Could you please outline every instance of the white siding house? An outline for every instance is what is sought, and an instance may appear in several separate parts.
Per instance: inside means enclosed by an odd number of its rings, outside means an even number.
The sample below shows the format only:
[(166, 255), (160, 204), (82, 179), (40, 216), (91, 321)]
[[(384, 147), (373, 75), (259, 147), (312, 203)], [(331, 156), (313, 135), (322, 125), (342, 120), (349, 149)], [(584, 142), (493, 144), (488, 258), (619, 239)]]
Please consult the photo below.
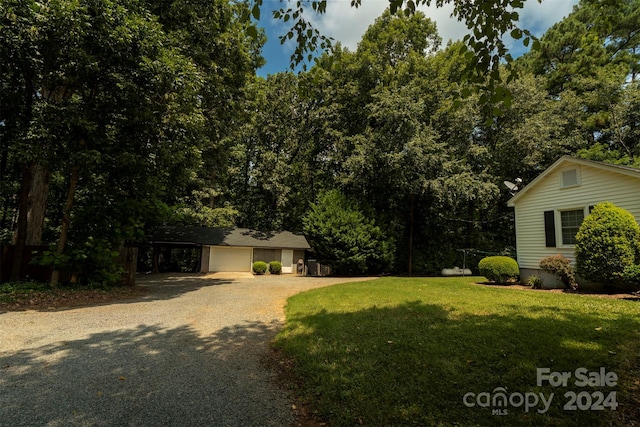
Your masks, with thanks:
[(507, 202), (509, 207), (515, 207), (515, 221), (517, 260), (520, 266), (522, 281), (533, 275), (541, 275), (547, 284), (551, 278), (543, 274), (539, 268), (539, 261), (546, 257), (560, 254), (574, 262), (575, 235), (583, 219), (594, 205), (608, 201), (631, 212), (640, 222), (640, 170), (565, 156), (558, 160)]

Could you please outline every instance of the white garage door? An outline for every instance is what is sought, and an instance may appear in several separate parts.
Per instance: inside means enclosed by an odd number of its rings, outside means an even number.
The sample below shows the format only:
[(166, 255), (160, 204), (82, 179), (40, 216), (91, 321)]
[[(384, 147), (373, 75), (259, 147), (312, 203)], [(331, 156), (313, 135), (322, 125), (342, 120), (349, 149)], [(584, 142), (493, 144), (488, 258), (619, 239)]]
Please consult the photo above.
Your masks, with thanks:
[(252, 248), (241, 248), (219, 247), (210, 247), (209, 267), (209, 271), (214, 272), (244, 272), (251, 271), (252, 252)]

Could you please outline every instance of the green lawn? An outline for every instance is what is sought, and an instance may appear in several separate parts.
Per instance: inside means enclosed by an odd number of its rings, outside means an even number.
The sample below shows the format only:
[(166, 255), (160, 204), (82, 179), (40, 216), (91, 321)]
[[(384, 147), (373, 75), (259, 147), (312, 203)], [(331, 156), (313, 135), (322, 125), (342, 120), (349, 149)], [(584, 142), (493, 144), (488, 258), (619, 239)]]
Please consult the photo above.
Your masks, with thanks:
[[(313, 407), (331, 426), (446, 425), (631, 425), (640, 404), (640, 302), (472, 284), (484, 278), (385, 278), (367, 282), (344, 284), (314, 290), (289, 298), (286, 309), (287, 323), (274, 344), (293, 360), (293, 383), (299, 396)], [(554, 387), (546, 380), (537, 386), (537, 368), (568, 374), (567, 384)], [(595, 380), (602, 367), (607, 373), (608, 386), (581, 385), (582, 376)], [(499, 398), (501, 389), (510, 400), (503, 407)], [(522, 398), (529, 402), (529, 409), (520, 403)], [(550, 403), (546, 409), (542, 399)], [(617, 402), (617, 410), (609, 409)], [(578, 397), (573, 403), (571, 393)]]

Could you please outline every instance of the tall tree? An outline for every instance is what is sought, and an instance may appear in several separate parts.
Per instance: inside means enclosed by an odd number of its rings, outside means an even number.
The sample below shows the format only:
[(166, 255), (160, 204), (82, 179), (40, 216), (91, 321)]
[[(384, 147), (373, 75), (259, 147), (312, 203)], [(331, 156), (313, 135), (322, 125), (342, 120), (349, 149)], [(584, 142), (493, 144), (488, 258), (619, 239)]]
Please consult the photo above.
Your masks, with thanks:
[[(482, 107), (491, 112), (495, 104), (510, 99), (510, 94), (502, 85), (500, 69), (503, 63), (509, 73), (509, 81), (517, 75), (511, 67), (512, 58), (503, 39), (508, 35), (515, 39), (522, 39), (525, 46), (532, 45), (537, 48), (537, 41), (527, 29), (518, 28), (519, 15), (518, 10), (524, 7), (525, 0), (481, 0), (470, 2), (466, 0), (389, 0), (389, 8), (392, 14), (410, 15), (416, 12), (416, 8), (421, 5), (441, 7), (447, 4), (453, 4), (453, 15), (466, 24), (470, 32), (464, 39), (469, 54), (466, 58), (463, 73), (464, 78), (476, 88), (487, 92), (481, 99)], [(291, 57), (292, 67), (306, 60), (312, 60), (314, 51), (328, 49), (331, 45), (331, 40), (315, 29), (305, 13), (309, 7), (316, 13), (325, 13), (327, 6), (327, 0), (297, 1), (294, 8), (281, 8), (273, 12), (273, 16), (287, 22), (292, 21), (290, 29), (280, 37), (282, 43), (294, 39), (296, 48)], [(252, 17), (259, 20), (263, 0), (253, 0), (251, 11)], [(362, 0), (353, 0), (350, 5), (357, 8), (362, 4)], [(248, 11), (244, 19), (249, 20)]]
[(612, 107), (621, 101), (626, 82), (632, 82), (636, 77), (640, 63), (640, 2), (636, 0), (582, 0), (568, 17), (551, 27), (541, 38), (541, 48), (539, 52), (533, 52), (522, 60), (536, 74), (545, 77), (549, 94), (556, 97), (578, 96), (581, 105), (574, 111), (582, 117), (585, 136), (592, 143), (617, 144), (609, 138), (614, 135), (606, 131), (612, 123)]
[(103, 241), (106, 252), (123, 241), (141, 239), (145, 224), (166, 216), (168, 204), (175, 203), (203, 163), (203, 153), (213, 148), (228, 126), (242, 92), (245, 76), (252, 73), (259, 60), (251, 51), (256, 45), (244, 33), (245, 27), (235, 18), (243, 6), (221, 1), (214, 3), (155, 2), (108, 0), (79, 1), (58, 0), (45, 3), (9, 1), (2, 16), (8, 20), (6, 38), (20, 38), (20, 49), (32, 55), (28, 57), (12, 48), (2, 49), (3, 58), (17, 67), (9, 75), (18, 88), (3, 82), (2, 90), (24, 104), (20, 115), (11, 116), (3, 111), (3, 129), (13, 129), (5, 159), (22, 160), (22, 189), (19, 199), (18, 244), (25, 241), (30, 193), (34, 192), (34, 171), (41, 165), (66, 189), (41, 192), (45, 196), (56, 193), (56, 204), (50, 208), (49, 218), (61, 218), (55, 262), (75, 258), (66, 251), (67, 242), (73, 243), (73, 251), (81, 250), (85, 241)]
[[(443, 71), (448, 66), (452, 73), (459, 72), (453, 61), (464, 61), (459, 57), (445, 61), (432, 55), (440, 42), (434, 24), (421, 13), (408, 18), (386, 13), (368, 29), (355, 53), (337, 50), (321, 59), (310, 73), (324, 88), (320, 97), (327, 115), (325, 128), (334, 129), (325, 140), (332, 148), (324, 161), (332, 165), (337, 182), (347, 196), (371, 207), (380, 222), (397, 237), (397, 259), (410, 260), (414, 241), (440, 241), (455, 254), (454, 240), (442, 234), (442, 211), (451, 212), (451, 217), (462, 216), (467, 219), (469, 200), (475, 200), (475, 209), (486, 207), (498, 192), (494, 184), (486, 182), (488, 177), (480, 160), (482, 148), (468, 135), (459, 135), (454, 132), (464, 122), (471, 133), (480, 117), (471, 107), (469, 117), (443, 126), (451, 104), (449, 99), (460, 91)], [(415, 255), (421, 260), (415, 271), (422, 273), (439, 271), (443, 264), (428, 246), (421, 246)], [(398, 271), (412, 271), (415, 263), (403, 263), (397, 266)], [(420, 43), (414, 42), (416, 33), (420, 34)], [(459, 53), (459, 46), (448, 51)], [(461, 246), (463, 238), (455, 239)], [(384, 42), (393, 39), (393, 45)], [(440, 132), (446, 126), (446, 135)]]

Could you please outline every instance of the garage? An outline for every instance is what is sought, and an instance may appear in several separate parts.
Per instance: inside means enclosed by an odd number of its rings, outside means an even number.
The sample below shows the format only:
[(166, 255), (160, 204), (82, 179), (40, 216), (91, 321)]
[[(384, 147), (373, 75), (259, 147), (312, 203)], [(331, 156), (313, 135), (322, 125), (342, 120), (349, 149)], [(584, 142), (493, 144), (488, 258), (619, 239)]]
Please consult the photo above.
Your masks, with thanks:
[(214, 272), (228, 272), (251, 271), (252, 259), (252, 248), (227, 247), (213, 246), (210, 247), (209, 266), (209, 271)]
[(281, 261), (283, 273), (296, 273), (295, 267), (300, 259), (304, 260), (306, 252), (310, 247), (304, 235), (285, 231), (261, 231), (231, 227), (165, 226), (157, 229), (152, 238), (154, 267), (154, 271), (184, 271), (163, 269), (159, 266), (166, 266), (174, 258), (184, 264), (189, 261), (190, 271), (211, 272), (251, 272), (253, 261)]

